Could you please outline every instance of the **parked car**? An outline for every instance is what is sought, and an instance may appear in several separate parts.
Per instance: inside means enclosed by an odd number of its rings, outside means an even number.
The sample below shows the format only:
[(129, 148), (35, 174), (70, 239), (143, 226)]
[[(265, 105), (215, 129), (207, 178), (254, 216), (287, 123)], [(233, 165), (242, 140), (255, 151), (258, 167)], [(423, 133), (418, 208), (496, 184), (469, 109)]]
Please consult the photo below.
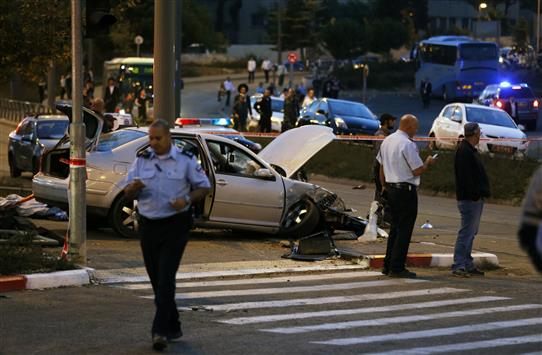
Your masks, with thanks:
[[(255, 231), (277, 234), (282, 233), (292, 236), (307, 235), (324, 222), (331, 228), (363, 231), (366, 221), (349, 215), (341, 199), (331, 192), (312, 184), (290, 179), (312, 157), (335, 138), (330, 128), (317, 126), (308, 126), (290, 130), (280, 135), (257, 155), (245, 147), (227, 138), (178, 128), (172, 130), (173, 141), (176, 146), (193, 152), (211, 181), (212, 189), (204, 201), (194, 206), (195, 224), (200, 227)], [(123, 195), (123, 189), (126, 185), (125, 177), (137, 155), (149, 148), (148, 127), (128, 128), (100, 135), (102, 120), (89, 110), (84, 109), (84, 119), (87, 127), (93, 127), (97, 132), (87, 130), (87, 214), (106, 218), (117, 233), (125, 237), (136, 237), (134, 203)], [(39, 201), (66, 208), (68, 201), (69, 166), (61, 161), (69, 157), (69, 141), (63, 138), (56, 148), (49, 151), (43, 156), (41, 171), (34, 177), (32, 184), (35, 198)], [(59, 107), (66, 115), (71, 116), (71, 107)]]
[[(284, 99), (277, 97), (271, 96), (272, 117), (271, 118), (271, 130), (274, 132), (280, 132), (281, 130), (283, 119)], [(248, 117), (248, 131), (259, 131), (259, 122), (260, 116), (254, 108), (254, 104), (261, 99), (262, 95), (258, 94), (250, 97), (250, 103), (252, 111), (252, 116)]]
[(8, 160), (11, 177), (19, 177), (23, 171), (29, 171), (34, 174), (39, 171), (39, 163), (44, 150), (54, 147), (58, 142), (66, 133), (68, 129), (69, 123), (68, 117), (63, 115), (51, 115), (40, 114), (26, 117), (20, 122), (16, 129), (9, 134), (8, 151)]
[[(464, 133), (464, 125), (468, 122), (475, 122), (479, 124), (481, 131), (481, 140), (478, 146), (478, 150), (482, 153), (488, 152), (495, 153), (500, 153), (522, 157), (529, 146), (525, 133), (523, 133), (509, 115), (504, 111), (499, 109), (473, 104), (457, 103), (453, 103), (445, 106), (434, 121), (429, 133), (429, 137), (435, 137), (437, 140), (429, 145), (433, 148), (450, 149), (455, 149), (458, 143), (458, 139), (463, 137)], [(511, 138), (511, 141), (487, 141), (483, 138), (496, 139)]]
[(540, 103), (529, 86), (525, 83), (517, 84), (511, 84), (507, 82), (487, 86), (478, 98), (476, 102), (482, 105), (499, 108), (507, 112), (514, 120), (517, 124), (521, 123), (525, 125), (528, 130), (536, 130)]
[(379, 129), (379, 122), (376, 116), (368, 107), (361, 103), (350, 101), (325, 98), (314, 100), (308, 107), (302, 109), (298, 122), (298, 126), (313, 124), (327, 126), (332, 128), (335, 134), (352, 135), (373, 135)]

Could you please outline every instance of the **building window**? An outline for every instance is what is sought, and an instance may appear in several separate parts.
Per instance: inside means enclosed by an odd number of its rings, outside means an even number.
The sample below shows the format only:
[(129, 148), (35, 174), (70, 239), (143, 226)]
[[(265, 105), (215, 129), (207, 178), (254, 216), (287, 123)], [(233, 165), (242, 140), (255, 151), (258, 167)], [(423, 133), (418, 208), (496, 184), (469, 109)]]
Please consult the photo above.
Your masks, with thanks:
[(462, 28), (465, 29), (469, 29), (469, 18), (463, 18), (462, 21)]
[(253, 13), (251, 16), (251, 27), (260, 27), (260, 28), (265, 26), (265, 21), (264, 23), (265, 18), (265, 15), (261, 13)]
[(450, 18), (449, 20), (449, 24), (448, 28), (453, 29), (455, 26), (456, 28), (456, 18)]

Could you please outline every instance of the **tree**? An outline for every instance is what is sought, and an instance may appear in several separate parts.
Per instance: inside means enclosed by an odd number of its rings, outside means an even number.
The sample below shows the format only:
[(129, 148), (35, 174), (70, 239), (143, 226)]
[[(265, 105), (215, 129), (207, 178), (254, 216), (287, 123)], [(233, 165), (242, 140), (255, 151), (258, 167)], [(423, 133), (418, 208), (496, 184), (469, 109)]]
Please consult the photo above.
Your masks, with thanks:
[(364, 53), (368, 50), (369, 40), (366, 22), (358, 22), (351, 19), (346, 19), (339, 21), (335, 20), (323, 28), (320, 34), (321, 39), (324, 46), (336, 59), (349, 59)]
[(523, 18), (521, 18), (518, 22), (514, 30), (514, 38), (516, 45), (520, 48), (525, 48), (528, 46), (529, 42), (529, 29), (528, 22)]
[(390, 18), (384, 18), (382, 19), (377, 19), (371, 23), (372, 34), (370, 47), (372, 51), (383, 53), (388, 53), (392, 49), (396, 49), (402, 47), (408, 40), (408, 29), (404, 24)]

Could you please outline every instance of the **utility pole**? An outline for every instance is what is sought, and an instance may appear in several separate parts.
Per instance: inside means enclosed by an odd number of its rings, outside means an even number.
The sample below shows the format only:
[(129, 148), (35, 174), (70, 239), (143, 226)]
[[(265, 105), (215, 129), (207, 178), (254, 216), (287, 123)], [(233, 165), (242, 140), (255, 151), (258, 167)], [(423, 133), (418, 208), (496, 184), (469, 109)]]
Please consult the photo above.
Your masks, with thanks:
[(540, 52), (540, 27), (541, 7), (541, 0), (538, 0), (537, 5), (537, 24), (536, 29), (537, 27), (536, 38), (536, 54), (538, 55)]
[(175, 117), (182, 117), (181, 111), (182, 93), (182, 76), (181, 65), (182, 43), (182, 0), (175, 0), (175, 49), (174, 47), (175, 55), (175, 81), (174, 85), (175, 97)]
[(72, 258), (83, 265), (86, 265), (86, 169), (85, 146), (85, 126), (82, 115), (82, 46), (81, 17), (81, 0), (71, 0), (71, 18), (72, 62), (72, 121), (70, 125), (70, 164), (69, 187), (69, 224), (70, 254)]
[(175, 56), (174, 49), (175, 43), (174, 39), (175, 21), (175, 10), (176, 6), (175, 2), (168, 0), (156, 0), (154, 10), (154, 69), (153, 73), (154, 91), (154, 118), (167, 120), (173, 126), (175, 118), (175, 107), (174, 86), (175, 80), (173, 80), (175, 73)]

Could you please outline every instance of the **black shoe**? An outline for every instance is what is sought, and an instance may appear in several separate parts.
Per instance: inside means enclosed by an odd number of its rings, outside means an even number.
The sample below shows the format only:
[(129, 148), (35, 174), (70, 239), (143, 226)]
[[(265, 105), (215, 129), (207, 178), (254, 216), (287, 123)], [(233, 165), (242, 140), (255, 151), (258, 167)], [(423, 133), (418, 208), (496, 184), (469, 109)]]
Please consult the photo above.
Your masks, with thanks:
[(157, 334), (156, 333), (153, 337), (152, 342), (153, 340), (153, 349), (157, 351), (161, 351), (165, 349), (167, 346), (167, 338), (164, 336)]
[(468, 274), (475, 276), (484, 276), (485, 274), (485, 273), (481, 271), (476, 268), (475, 268), (471, 270), (466, 271), (468, 272)]
[(180, 330), (176, 332), (168, 335), (167, 337), (167, 341), (172, 343), (180, 341), (183, 335), (183, 334), (182, 330), (178, 329)]
[(416, 273), (410, 271), (406, 269), (402, 270), (404, 271), (397, 272), (393, 272), (393, 271), (389, 273), (389, 276), (395, 278), (416, 278)]
[(466, 269), (460, 268), (459, 269), (453, 270), (452, 273), (453, 276), (466, 278), (470, 277), (470, 273), (465, 270)]
[(389, 273), (389, 269), (385, 267), (384, 267), (381, 272), (383, 275), (388, 275)]

